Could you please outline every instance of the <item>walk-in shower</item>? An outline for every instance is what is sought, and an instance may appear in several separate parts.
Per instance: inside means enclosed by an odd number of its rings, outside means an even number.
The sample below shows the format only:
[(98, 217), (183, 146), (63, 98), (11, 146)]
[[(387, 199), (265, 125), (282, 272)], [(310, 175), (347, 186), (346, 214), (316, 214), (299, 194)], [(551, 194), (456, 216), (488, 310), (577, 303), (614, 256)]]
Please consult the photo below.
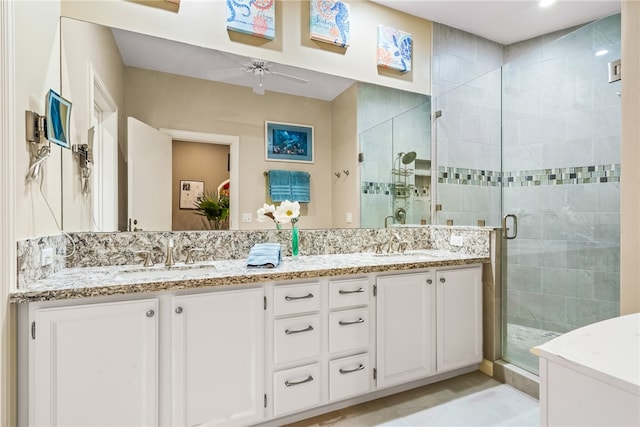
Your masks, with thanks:
[(511, 230), (516, 219), (518, 232), (515, 238), (502, 240), (502, 326), (503, 358), (534, 373), (538, 371), (538, 358), (529, 352), (531, 348), (572, 329), (619, 314), (620, 190), (620, 139), (621, 131), (620, 82), (608, 83), (608, 64), (620, 58), (620, 14), (587, 25), (525, 54), (496, 70), (434, 98), (434, 110), (442, 110), (442, 116), (435, 121), (437, 140), (437, 204), (442, 206), (434, 222), (444, 225), (448, 219), (457, 225), (475, 225), (483, 219), (490, 226), (501, 227), (501, 217), (508, 215)]

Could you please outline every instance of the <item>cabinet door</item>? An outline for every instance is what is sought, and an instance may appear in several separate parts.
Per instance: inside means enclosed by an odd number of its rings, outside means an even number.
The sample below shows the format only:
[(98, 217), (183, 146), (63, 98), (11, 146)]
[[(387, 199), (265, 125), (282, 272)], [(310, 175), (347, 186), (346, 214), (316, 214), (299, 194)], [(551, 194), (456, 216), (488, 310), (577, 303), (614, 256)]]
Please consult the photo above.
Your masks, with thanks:
[(378, 277), (377, 284), (377, 387), (385, 387), (429, 376), (435, 372), (435, 287), (430, 273), (410, 274)]
[(35, 339), (31, 341), (33, 358), (33, 389), (30, 393), (30, 425), (67, 426), (89, 426), (98, 425), (121, 426), (148, 426), (157, 425), (158, 406), (157, 377), (158, 344), (157, 335), (157, 299), (102, 304), (82, 305), (36, 310), (34, 318), (36, 329)]
[(260, 421), (263, 417), (264, 361), (263, 349), (264, 317), (262, 288), (249, 290), (227, 291), (176, 297), (172, 301), (172, 425), (178, 426), (211, 425), (246, 425)]
[(437, 324), (437, 361), (438, 373), (482, 362), (482, 277), (481, 267), (469, 268), (439, 271), (437, 275), (437, 305), (438, 309)]

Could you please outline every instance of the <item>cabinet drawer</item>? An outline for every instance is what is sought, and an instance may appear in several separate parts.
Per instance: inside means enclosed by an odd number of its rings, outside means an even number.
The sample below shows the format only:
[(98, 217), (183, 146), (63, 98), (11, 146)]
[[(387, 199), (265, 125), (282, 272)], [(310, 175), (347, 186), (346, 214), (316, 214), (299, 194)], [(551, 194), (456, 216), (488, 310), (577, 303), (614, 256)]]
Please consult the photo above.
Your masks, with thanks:
[(370, 363), (368, 353), (334, 360), (329, 362), (329, 397), (331, 401), (339, 400), (348, 397), (368, 392), (370, 387), (370, 373), (371, 375)]
[(315, 406), (320, 404), (321, 399), (320, 369), (318, 364), (313, 364), (274, 373), (274, 416), (277, 416)]
[(329, 285), (329, 303), (330, 309), (343, 308), (354, 306), (358, 306), (367, 305), (369, 302), (369, 280), (366, 278), (357, 279), (336, 281), (331, 281)]
[(301, 313), (318, 311), (320, 307), (320, 287), (319, 283), (309, 283), (311, 284), (278, 286), (274, 291), (274, 313), (276, 316)]
[(334, 353), (368, 347), (369, 343), (369, 325), (370, 321), (368, 308), (362, 308), (329, 313), (329, 349), (330, 353)]
[(274, 363), (277, 364), (306, 359), (318, 356), (320, 352), (320, 323), (318, 314), (317, 315), (307, 316), (275, 320), (274, 324)]

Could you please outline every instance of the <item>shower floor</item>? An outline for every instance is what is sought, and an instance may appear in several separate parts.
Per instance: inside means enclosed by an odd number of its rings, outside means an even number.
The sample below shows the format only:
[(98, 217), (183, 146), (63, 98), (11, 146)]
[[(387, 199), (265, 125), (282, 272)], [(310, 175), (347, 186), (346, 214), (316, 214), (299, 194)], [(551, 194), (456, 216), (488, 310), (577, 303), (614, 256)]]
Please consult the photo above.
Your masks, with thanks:
[(503, 358), (518, 366), (536, 374), (539, 374), (539, 362), (538, 357), (530, 352), (531, 348), (535, 347), (563, 334), (557, 332), (549, 331), (527, 326), (507, 323), (506, 341)]

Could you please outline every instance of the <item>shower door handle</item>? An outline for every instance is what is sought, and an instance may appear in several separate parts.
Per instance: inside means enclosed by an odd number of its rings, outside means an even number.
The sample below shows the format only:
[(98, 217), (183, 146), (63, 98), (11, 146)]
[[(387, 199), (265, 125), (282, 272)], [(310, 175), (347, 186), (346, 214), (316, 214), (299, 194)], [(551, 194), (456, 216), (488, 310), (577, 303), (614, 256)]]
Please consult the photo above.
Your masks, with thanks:
[[(502, 223), (503, 237), (509, 240), (517, 238), (517, 216), (514, 214), (508, 214), (503, 217)], [(508, 225), (509, 223), (510, 218), (513, 228), (511, 235), (510, 232), (511, 230)]]

